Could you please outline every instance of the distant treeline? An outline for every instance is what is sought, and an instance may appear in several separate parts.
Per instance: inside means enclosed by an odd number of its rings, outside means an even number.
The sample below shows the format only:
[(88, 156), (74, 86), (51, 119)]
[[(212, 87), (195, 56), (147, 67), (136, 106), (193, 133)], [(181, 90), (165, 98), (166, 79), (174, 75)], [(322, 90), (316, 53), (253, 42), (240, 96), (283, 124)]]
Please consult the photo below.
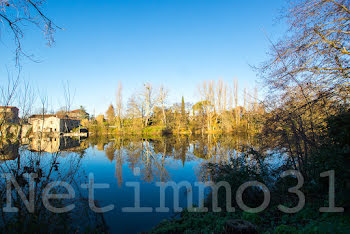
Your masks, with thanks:
[(143, 89), (129, 98), (125, 110), (122, 104), (122, 85), (119, 83), (116, 99), (116, 104), (111, 104), (105, 114), (90, 118), (90, 120), (83, 121), (83, 124), (88, 127), (91, 132), (103, 134), (107, 133), (126, 134), (193, 134), (243, 132), (256, 133), (261, 127), (261, 122), (260, 118), (265, 112), (263, 105), (258, 102), (257, 93), (257, 88), (252, 95), (245, 88), (242, 95), (239, 95), (237, 81), (233, 81), (233, 87), (219, 79), (218, 81), (205, 81), (199, 87), (198, 92), (202, 100), (194, 104), (186, 103), (184, 97), (179, 97), (179, 102), (168, 106), (167, 99), (169, 91), (162, 86), (155, 88), (152, 84), (148, 83), (144, 84)]

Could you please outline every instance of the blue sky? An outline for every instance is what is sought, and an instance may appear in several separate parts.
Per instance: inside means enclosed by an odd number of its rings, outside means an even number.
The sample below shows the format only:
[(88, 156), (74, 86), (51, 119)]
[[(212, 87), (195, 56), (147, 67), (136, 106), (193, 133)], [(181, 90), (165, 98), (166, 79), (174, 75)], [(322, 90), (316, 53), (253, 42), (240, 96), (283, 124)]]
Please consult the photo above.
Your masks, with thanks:
[[(48, 0), (45, 6), (45, 12), (57, 24), (66, 30), (55, 33), (56, 44), (51, 48), (46, 47), (41, 32), (26, 29), (24, 48), (42, 62), (23, 61), (23, 77), (31, 82), (38, 92), (47, 94), (53, 109), (56, 109), (64, 104), (62, 82), (69, 80), (71, 87), (76, 90), (74, 98), (74, 106), (84, 105), (91, 114), (95, 110), (96, 114), (105, 112), (109, 104), (114, 103), (116, 90), (119, 80), (122, 82), (125, 102), (129, 96), (142, 87), (143, 83), (150, 82), (157, 86), (162, 84), (170, 90), (168, 103), (180, 102), (182, 94), (187, 102), (194, 102), (199, 99), (195, 94), (198, 84), (204, 80), (215, 80), (221, 78), (231, 84), (234, 78), (239, 80), (240, 88), (247, 87), (253, 88), (257, 79), (256, 73), (248, 65), (257, 65), (265, 60), (269, 44), (265, 36), (264, 31), (275, 40), (283, 32), (284, 26), (275, 22), (284, 1), (278, 0), (263, 1), (259, 0), (244, 1), (226, 0), (121, 0), (115, 1), (97, 0)], [(0, 45), (0, 79), (2, 84), (7, 78), (6, 69), (14, 69), (13, 43), (3, 36)]]

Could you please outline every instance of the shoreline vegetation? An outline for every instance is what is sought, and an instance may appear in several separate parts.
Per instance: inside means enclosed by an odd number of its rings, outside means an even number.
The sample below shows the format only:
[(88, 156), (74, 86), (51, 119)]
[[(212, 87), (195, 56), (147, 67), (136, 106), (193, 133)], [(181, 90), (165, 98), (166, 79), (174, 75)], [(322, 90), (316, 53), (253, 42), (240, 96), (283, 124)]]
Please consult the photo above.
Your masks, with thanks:
[[(204, 207), (208, 208), (210, 212), (194, 213), (186, 209), (172, 218), (164, 220), (151, 230), (150, 233), (274, 233), (278, 234), (287, 233), (350, 233), (350, 180), (350, 160), (349, 156), (350, 150), (349, 144), (350, 130), (350, 113), (348, 112), (339, 116), (330, 118), (327, 122), (327, 133), (323, 136), (328, 138), (316, 149), (311, 152), (308, 161), (301, 166), (294, 167), (290, 156), (280, 167), (274, 168), (267, 167), (269, 160), (277, 156), (264, 150), (264, 143), (257, 148), (253, 149), (248, 146), (245, 151), (241, 151), (240, 157), (234, 157), (228, 162), (204, 164), (200, 171), (209, 173), (203, 176), (203, 182), (209, 178), (214, 182), (225, 181), (229, 183), (232, 191), (230, 206), (235, 207), (235, 212), (227, 211), (227, 194), (225, 188), (219, 188), (218, 193), (218, 207), (223, 209), (219, 212), (213, 212), (211, 192), (204, 202)], [(270, 203), (264, 211), (257, 213), (241, 210), (237, 204), (235, 195), (239, 186), (248, 181), (257, 181), (267, 186), (271, 195)], [(281, 177), (282, 173), (290, 169), (299, 171), (305, 180), (299, 190), (305, 197), (305, 204), (294, 212), (288, 213), (282, 212), (278, 206), (282, 205), (288, 208), (293, 208), (298, 206), (301, 198), (291, 191), (299, 184), (299, 180), (294, 176)], [(243, 194), (243, 201), (247, 206), (253, 208), (258, 207), (263, 203), (264, 193), (260, 187), (249, 187)], [(334, 205), (331, 205), (329, 178), (321, 175), (330, 171), (334, 171), (335, 177)], [(340, 207), (344, 211), (330, 212), (320, 212), (320, 207)], [(247, 164), (247, 154), (253, 163)]]
[[(250, 165), (236, 158), (224, 163), (209, 163), (204, 166), (203, 171), (211, 172), (207, 178), (213, 181), (226, 181), (231, 185), (234, 198), (236, 189), (244, 182), (256, 180), (267, 185), (271, 193), (271, 201), (269, 207), (261, 213), (242, 212), (238, 210), (234, 200), (231, 202), (237, 211), (232, 213), (226, 211), (225, 190), (220, 190), (218, 195), (221, 212), (211, 212), (210, 193), (206, 201), (210, 212), (197, 214), (184, 211), (177, 217), (164, 221), (149, 232), (158, 233), (327, 233), (350, 233), (350, 105), (350, 88), (349, 84), (350, 64), (350, 2), (345, 0), (292, 0), (281, 17), (287, 22), (288, 30), (276, 43), (268, 38), (271, 45), (269, 60), (254, 68), (259, 75), (266, 90), (263, 101), (259, 100), (258, 88), (240, 90), (237, 79), (230, 84), (221, 80), (201, 82), (197, 89), (198, 102), (190, 104), (182, 96), (179, 103), (167, 105), (168, 91), (164, 86), (155, 87), (150, 83), (145, 83), (141, 89), (128, 98), (127, 105), (123, 105), (122, 84), (118, 83), (115, 102), (109, 106), (104, 115), (90, 116), (82, 106), (79, 110), (81, 125), (89, 130), (90, 135), (98, 137), (107, 136), (121, 137), (126, 136), (139, 136), (147, 138), (173, 135), (196, 136), (221, 137), (232, 135), (244, 135), (257, 139), (262, 142), (258, 149), (248, 149), (242, 157), (248, 154), (258, 163)], [(295, 213), (287, 214), (278, 210), (276, 205), (281, 204), (287, 207), (295, 207), (301, 198), (287, 190), (297, 185), (296, 176), (280, 177), (285, 170), (297, 170), (304, 177), (304, 182), (300, 189), (304, 194), (307, 202), (304, 208)], [(9, 106), (14, 97), (23, 98), (17, 102), (31, 105), (24, 105), (21, 121), (25, 122), (32, 104), (26, 88), (24, 94), (14, 95), (20, 79), (16, 79), (9, 87), (2, 87), (2, 105)], [(272, 170), (264, 167), (264, 161), (271, 158), (266, 149), (273, 149), (288, 157), (281, 167)], [(263, 193), (260, 187), (250, 187), (243, 195), (243, 200), (251, 207), (260, 206)], [(321, 176), (330, 171), (335, 171), (335, 201), (330, 195), (330, 176)], [(345, 208), (340, 212), (320, 212), (319, 207), (332, 206)], [(70, 110), (72, 100), (68, 85), (65, 87), (66, 111)], [(43, 114), (47, 114), (48, 97), (40, 97), (42, 106), (40, 110)], [(7, 138), (16, 138), (16, 134), (11, 133)], [(5, 125), (0, 120), (0, 132)], [(208, 146), (203, 146), (203, 150), (210, 150)]]
[(88, 129), (91, 134), (104, 135), (104, 134), (127, 135), (192, 135), (215, 134), (247, 134), (254, 135), (261, 131), (263, 124), (263, 117), (266, 111), (263, 105), (258, 99), (258, 94), (256, 88), (253, 96), (244, 88), (243, 97), (238, 91), (238, 81), (233, 81), (233, 88), (227, 83), (220, 80), (216, 81), (206, 81), (199, 85), (198, 93), (201, 97), (201, 101), (194, 104), (186, 103), (183, 96), (181, 102), (170, 105), (166, 105), (168, 95), (168, 91), (162, 85), (156, 90), (151, 83), (145, 83), (143, 89), (129, 98), (125, 111), (122, 105), (118, 104), (122, 101), (122, 86), (120, 82), (117, 95), (117, 104), (111, 104), (104, 115), (93, 116), (89, 119), (82, 120), (81, 124)]

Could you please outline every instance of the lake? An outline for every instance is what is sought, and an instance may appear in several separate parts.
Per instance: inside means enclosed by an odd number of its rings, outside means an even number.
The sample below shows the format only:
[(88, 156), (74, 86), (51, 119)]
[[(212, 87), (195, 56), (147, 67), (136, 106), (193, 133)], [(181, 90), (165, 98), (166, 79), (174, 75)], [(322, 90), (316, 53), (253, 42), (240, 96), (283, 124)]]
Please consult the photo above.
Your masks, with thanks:
[[(194, 205), (199, 205), (202, 200), (197, 182), (204, 182), (209, 181), (210, 177), (204, 166), (208, 163), (226, 163), (232, 158), (242, 157), (241, 153), (248, 147), (260, 148), (258, 143), (246, 137), (203, 135), (205, 136), (180, 136), (147, 138), (137, 137), (112, 138), (102, 137), (91, 137), (87, 139), (55, 137), (32, 139), (21, 145), (9, 142), (2, 144), (0, 155), (2, 173), (9, 173), (17, 182), (26, 195), (29, 195), (30, 180), (25, 177), (25, 173), (35, 173), (38, 177), (33, 179), (35, 190), (34, 214), (38, 223), (43, 224), (47, 223), (47, 231), (59, 230), (61, 225), (71, 226), (72, 230), (84, 231), (88, 228), (115, 233), (134, 233), (149, 230), (163, 220), (178, 215), (174, 201), (177, 195), (172, 188), (165, 188), (164, 193), (164, 203), (161, 207), (162, 183), (173, 182), (188, 185), (180, 188), (178, 193), (179, 207), (187, 207), (190, 196)], [(49, 183), (55, 181), (65, 181), (74, 191), (74, 197), (63, 199), (49, 199), (51, 206), (62, 208), (74, 204), (74, 209), (58, 214), (48, 211), (42, 199)], [(13, 206), (19, 208), (20, 212), (16, 213), (3, 212), (2, 225), (14, 225), (12, 219), (16, 214), (21, 225), (32, 228), (33, 217), (27, 215), (27, 209), (13, 188), (12, 193)], [(52, 188), (50, 193), (69, 194), (69, 188), (60, 185)], [(95, 188), (92, 199), (87, 185), (93, 179), (95, 185), (102, 184), (102, 188)], [(5, 200), (6, 181), (4, 177), (1, 182), (2, 190), (2, 207), (6, 207)], [(106, 212), (97, 213), (89, 206), (90, 202), (98, 208), (104, 207)], [(135, 207), (135, 197), (139, 196), (139, 207), (144, 210), (138, 213)], [(246, 155), (245, 159), (247, 163), (251, 163), (253, 159)], [(204, 197), (210, 190), (204, 189)]]

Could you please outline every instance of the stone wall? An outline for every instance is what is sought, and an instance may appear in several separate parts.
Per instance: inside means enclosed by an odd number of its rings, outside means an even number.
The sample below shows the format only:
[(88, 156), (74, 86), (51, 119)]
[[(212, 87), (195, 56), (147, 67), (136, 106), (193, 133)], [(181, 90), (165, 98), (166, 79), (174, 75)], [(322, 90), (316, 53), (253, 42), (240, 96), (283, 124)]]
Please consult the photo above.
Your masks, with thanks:
[(14, 107), (0, 107), (0, 121), (4, 121), (10, 123), (18, 123), (19, 121), (18, 113), (18, 109)]
[(31, 135), (32, 131), (32, 125), (26, 124), (21, 125), (17, 124), (10, 124), (6, 123), (1, 126), (0, 135), (0, 137), (16, 141), (18, 141), (22, 138), (27, 138)]

